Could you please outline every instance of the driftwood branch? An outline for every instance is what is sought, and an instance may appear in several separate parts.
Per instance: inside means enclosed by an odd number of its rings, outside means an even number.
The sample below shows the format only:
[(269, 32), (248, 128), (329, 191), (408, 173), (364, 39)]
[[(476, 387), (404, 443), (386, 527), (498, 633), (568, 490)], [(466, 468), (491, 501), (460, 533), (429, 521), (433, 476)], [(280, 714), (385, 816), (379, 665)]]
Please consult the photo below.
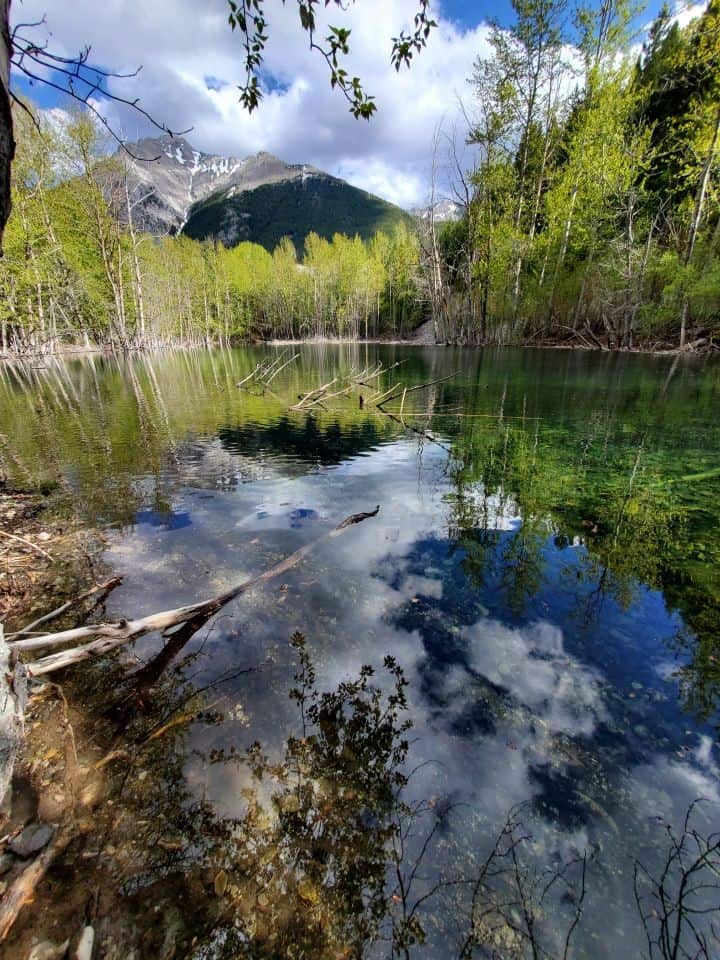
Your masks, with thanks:
[(251, 381), (263, 387), (267, 387), (277, 375), (294, 361), (300, 357), (299, 353), (294, 354), (287, 360), (285, 360), (288, 350), (284, 350), (276, 358), (271, 361), (267, 360), (258, 363), (252, 372), (239, 381), (236, 385), (239, 388)]
[(334, 377), (333, 379), (301, 396), (298, 403), (290, 407), (290, 409), (297, 410), (304, 409), (306, 405), (311, 401), (316, 402), (324, 398), (329, 388), (335, 384), (341, 377)]
[(33, 632), (39, 626), (52, 620), (56, 619), (73, 607), (81, 603), (85, 600), (98, 594), (107, 594), (122, 583), (123, 577), (115, 577), (103, 583), (96, 585), (29, 624), (13, 634), (8, 634), (8, 639), (13, 640)]
[(368, 386), (370, 381), (373, 380), (406, 362), (406, 360), (401, 360), (385, 368), (381, 361), (370, 373), (367, 369), (351, 377), (354, 383), (359, 384), (364, 386)]
[(24, 712), (27, 690), (27, 681), (24, 666), (17, 659), (4, 637), (2, 624), (0, 624), (0, 803), (2, 803), (11, 780), (18, 748), (23, 735), (24, 721)]
[[(401, 380), (384, 389), (377, 389), (377, 385), (372, 386), (371, 382), (401, 365), (403, 360), (386, 367), (380, 362), (372, 369), (368, 367), (359, 372), (352, 371), (346, 376), (337, 376), (328, 382), (298, 397), (298, 402), (288, 408), (295, 411), (308, 410), (321, 405), (327, 400), (346, 395), (361, 386), (366, 386), (376, 391), (366, 399), (360, 398), (361, 407), (374, 407), (386, 414), (384, 405), (401, 397), (403, 405), (407, 394), (450, 380), (457, 376), (457, 372), (434, 380), (408, 387)], [(339, 384), (341, 388), (332, 393), (327, 392), (334, 384)]]
[(275, 369), (271, 374), (263, 379), (263, 385), (268, 386), (277, 375), (294, 361), (299, 358), (300, 354), (297, 353), (292, 356), (284, 363)]
[[(417, 385), (405, 388), (404, 392), (407, 394), (415, 391), (425, 389), (433, 385), (450, 380), (457, 376), (457, 371), (455, 373), (433, 380)], [(395, 386), (397, 391), (394, 396), (390, 396), (381, 402), (386, 403), (393, 399), (396, 399), (403, 391), (403, 385), (400, 383)]]
[(27, 546), (40, 554), (50, 560), (54, 559), (49, 553), (37, 545), (25, 538), (0, 529), (0, 536), (2, 536)]
[(376, 515), (379, 511), (378, 505), (373, 511), (351, 515), (333, 529), (314, 541), (305, 545), (263, 573), (231, 588), (215, 597), (179, 608), (163, 611), (135, 620), (122, 619), (114, 623), (93, 624), (57, 633), (17, 640), (12, 645), (12, 651), (41, 649), (85, 641), (94, 637), (92, 642), (53, 654), (48, 655), (27, 665), (28, 676), (40, 676), (108, 652), (147, 633), (158, 631), (163, 632), (195, 618), (213, 614), (230, 601), (254, 588), (279, 576), (289, 570), (327, 540), (337, 537), (350, 527)]

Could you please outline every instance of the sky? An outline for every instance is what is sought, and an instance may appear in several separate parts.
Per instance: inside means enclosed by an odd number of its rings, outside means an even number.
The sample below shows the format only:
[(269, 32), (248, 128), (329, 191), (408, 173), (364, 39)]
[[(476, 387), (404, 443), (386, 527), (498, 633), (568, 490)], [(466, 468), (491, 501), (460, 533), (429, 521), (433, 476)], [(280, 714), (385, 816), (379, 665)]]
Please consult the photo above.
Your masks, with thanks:
[[(471, 161), (464, 143), (462, 105), (472, 111), (470, 78), (475, 58), (487, 55), (490, 16), (507, 25), (513, 16), (509, 0), (474, 2), (435, 0), (430, 10), (439, 25), (410, 69), (397, 74), (390, 64), (391, 38), (411, 26), (417, 0), (359, 0), (345, 12), (324, 12), (325, 23), (351, 27), (349, 68), (362, 79), (366, 91), (376, 97), (378, 112), (369, 122), (352, 118), (340, 93), (330, 89), (326, 64), (316, 52), (311, 52), (300, 29), (292, 1), (266, 0), (269, 39), (264, 66), (270, 87), (259, 109), (249, 116), (238, 102), (238, 84), (243, 81), (241, 44), (227, 24), (227, 0), (71, 0), (13, 0), (13, 22), (47, 21), (30, 33), (37, 44), (47, 41), (52, 52), (70, 57), (90, 44), (93, 62), (123, 74), (143, 66), (137, 77), (109, 82), (112, 92), (131, 100), (138, 97), (149, 114), (174, 131), (191, 128), (185, 139), (204, 152), (244, 158), (263, 149), (291, 163), (309, 163), (407, 208), (428, 203), (434, 131), (443, 129), (443, 143), (454, 135), (463, 163)], [(153, 133), (151, 126), (135, 112), (106, 101), (100, 107), (112, 126), (130, 141)], [(14, 88), (46, 107), (65, 107), (69, 99), (37, 84), (31, 88), (18, 76)], [(644, 16), (649, 21), (661, 3), (652, 0)]]

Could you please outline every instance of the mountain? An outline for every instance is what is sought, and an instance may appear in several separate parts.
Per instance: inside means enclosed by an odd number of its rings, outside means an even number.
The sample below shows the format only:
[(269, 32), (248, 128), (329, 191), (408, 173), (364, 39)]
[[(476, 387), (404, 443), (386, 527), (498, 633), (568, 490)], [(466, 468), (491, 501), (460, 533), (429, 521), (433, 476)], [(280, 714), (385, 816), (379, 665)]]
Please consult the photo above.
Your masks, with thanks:
[(337, 232), (369, 238), (379, 229), (388, 230), (400, 223), (412, 224), (412, 218), (400, 208), (307, 164), (288, 164), (268, 153), (262, 152), (244, 159), (211, 155), (196, 150), (183, 138), (166, 136), (140, 140), (129, 148), (137, 159), (128, 160), (134, 223), (139, 229), (156, 233), (184, 233), (196, 239), (217, 239), (229, 247), (248, 239), (272, 250), (283, 236), (288, 236), (300, 247), (308, 233), (313, 231), (328, 239)]
[(230, 247), (244, 240), (252, 240), (272, 250), (284, 236), (290, 237), (299, 249), (308, 233), (314, 232), (329, 240), (336, 232), (368, 239), (379, 230), (388, 231), (403, 221), (410, 227), (413, 221), (404, 211), (373, 195), (352, 186), (342, 180), (317, 171), (248, 189), (231, 188), (215, 194), (192, 209), (184, 228), (186, 234), (197, 239), (213, 237)]
[[(450, 199), (444, 199), (435, 202), (434, 207), (434, 217), (436, 222), (443, 222), (456, 221), (460, 220), (463, 215), (464, 209), (463, 205)], [(431, 212), (431, 206), (411, 209), (412, 216), (422, 219), (429, 219)]]

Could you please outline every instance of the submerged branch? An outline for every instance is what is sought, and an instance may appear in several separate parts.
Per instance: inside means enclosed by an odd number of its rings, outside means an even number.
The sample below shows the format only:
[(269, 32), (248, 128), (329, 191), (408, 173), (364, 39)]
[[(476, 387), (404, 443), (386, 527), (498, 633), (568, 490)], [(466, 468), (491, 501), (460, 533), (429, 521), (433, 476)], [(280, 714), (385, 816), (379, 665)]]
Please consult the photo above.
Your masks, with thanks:
[(57, 608), (32, 622), (15, 633), (6, 635), (10, 641), (33, 632), (35, 628), (59, 617), (68, 610), (86, 600), (98, 594), (107, 594), (122, 583), (123, 578), (119, 576), (112, 578), (104, 583), (98, 584), (63, 604)]
[(109, 652), (119, 646), (148, 633), (158, 631), (162, 632), (200, 616), (211, 615), (236, 597), (286, 572), (312, 552), (322, 543), (338, 536), (351, 526), (377, 515), (380, 509), (379, 504), (374, 510), (349, 516), (337, 526), (314, 541), (305, 545), (260, 575), (243, 582), (216, 596), (197, 603), (156, 613), (133, 620), (122, 619), (114, 623), (93, 624), (57, 633), (17, 640), (11, 644), (12, 651), (33, 650), (79, 642), (95, 637), (93, 642), (54, 654), (47, 655), (27, 666), (28, 676), (40, 676), (102, 654)]
[(0, 529), (0, 535), (29, 547), (49, 560), (53, 559), (49, 553), (37, 545), (25, 538)]

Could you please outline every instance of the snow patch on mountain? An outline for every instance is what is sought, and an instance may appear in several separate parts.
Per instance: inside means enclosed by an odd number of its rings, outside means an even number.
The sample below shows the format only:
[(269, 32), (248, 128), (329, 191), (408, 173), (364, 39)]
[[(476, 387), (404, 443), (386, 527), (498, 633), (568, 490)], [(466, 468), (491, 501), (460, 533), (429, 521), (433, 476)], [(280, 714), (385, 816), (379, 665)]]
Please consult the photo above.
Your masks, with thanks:
[(136, 201), (133, 214), (139, 229), (159, 234), (181, 232), (193, 207), (215, 195), (230, 197), (244, 190), (252, 190), (269, 183), (299, 179), (304, 183), (309, 178), (323, 173), (308, 164), (288, 164), (269, 153), (263, 152), (241, 159), (204, 153), (195, 149), (183, 138), (166, 135), (158, 138), (146, 138), (128, 146), (131, 156), (119, 154), (127, 159), (133, 197)]

